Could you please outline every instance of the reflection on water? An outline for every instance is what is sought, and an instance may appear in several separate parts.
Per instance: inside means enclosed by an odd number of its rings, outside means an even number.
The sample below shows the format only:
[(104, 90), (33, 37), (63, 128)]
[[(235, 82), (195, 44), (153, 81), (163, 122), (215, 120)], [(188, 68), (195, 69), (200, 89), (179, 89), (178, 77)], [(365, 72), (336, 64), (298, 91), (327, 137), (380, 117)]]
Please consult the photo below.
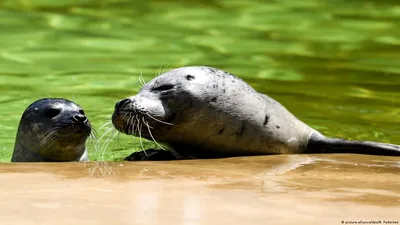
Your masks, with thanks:
[(1, 221), (6, 224), (81, 224), (84, 220), (85, 224), (223, 224), (263, 224), (267, 222), (273, 224), (304, 223), (319, 224), (339, 224), (343, 221), (400, 221), (400, 184), (399, 163), (394, 157), (362, 156), (352, 155), (330, 155), (287, 155), (233, 158), (213, 160), (194, 160), (167, 162), (51, 163), (30, 163), (0, 164), (0, 193)]

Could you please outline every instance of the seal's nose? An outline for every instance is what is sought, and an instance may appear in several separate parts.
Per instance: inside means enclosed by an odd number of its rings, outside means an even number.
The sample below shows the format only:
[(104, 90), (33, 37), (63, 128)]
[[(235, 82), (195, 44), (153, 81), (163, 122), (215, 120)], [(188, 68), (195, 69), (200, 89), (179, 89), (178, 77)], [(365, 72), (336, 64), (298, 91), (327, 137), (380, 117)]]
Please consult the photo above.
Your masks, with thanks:
[(72, 117), (76, 122), (83, 123), (87, 122), (87, 117), (85, 115), (81, 115), (81, 114), (79, 115), (75, 115)]
[(116, 109), (121, 108), (127, 104), (128, 104), (132, 101), (128, 98), (125, 98), (125, 99), (118, 101), (115, 106)]

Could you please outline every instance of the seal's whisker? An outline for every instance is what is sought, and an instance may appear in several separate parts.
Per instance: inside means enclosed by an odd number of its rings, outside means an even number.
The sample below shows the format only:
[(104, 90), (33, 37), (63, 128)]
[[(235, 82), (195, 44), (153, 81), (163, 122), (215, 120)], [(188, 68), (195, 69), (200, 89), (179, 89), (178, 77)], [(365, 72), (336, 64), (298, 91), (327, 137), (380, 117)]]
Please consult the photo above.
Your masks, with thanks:
[(120, 147), (120, 134), (122, 133), (118, 132), (117, 135), (117, 140), (116, 141)]
[(142, 82), (139, 77), (139, 84), (136, 85), (139, 87), (140, 90), (143, 86)]
[(50, 143), (51, 143), (59, 139), (59, 136), (55, 135), (47, 139), (48, 140), (42, 143), (44, 144), (39, 145), (37, 148), (38, 151), (45, 149), (45, 147), (51, 145)]
[(100, 142), (105, 136), (106, 135), (110, 132), (112, 132), (110, 131), (114, 128), (113, 127), (109, 127), (100, 137), (100, 138), (97, 139), (96, 144), (96, 148), (95, 148), (97, 152), (97, 148), (99, 147), (100, 143)]
[[(123, 121), (129, 121), (130, 119), (131, 113), (124, 113), (123, 115), (122, 113), (122, 117), (121, 115)], [(123, 126), (123, 130), (128, 130), (130, 126), (130, 123), (125, 123)]]
[(49, 130), (44, 134), (44, 138), (40, 141), (39, 146), (40, 148), (44, 147), (41, 145), (44, 145), (50, 143), (50, 141), (54, 141), (58, 138), (60, 137), (59, 130), (59, 129), (63, 129), (59, 126), (55, 126)]
[(92, 129), (89, 134), (88, 141), (94, 143), (94, 146), (96, 152), (97, 137), (97, 132), (93, 129)]
[(140, 78), (139, 76), (139, 83), (141, 84), (138, 85), (140, 89), (144, 86), (144, 85), (141, 79)]
[(143, 123), (147, 126), (147, 128), (149, 133), (152, 139), (161, 149), (166, 150), (156, 141), (151, 132), (150, 127), (146, 122), (142, 116)]
[(37, 149), (41, 149), (49, 143), (50, 143), (56, 139), (57, 135), (55, 133), (51, 133), (53, 134), (49, 135), (42, 139), (37, 147)]
[(142, 69), (139, 76), (139, 80), (143, 88), (144, 84), (144, 83), (142, 79)]
[(154, 77), (156, 77), (160, 75), (161, 73), (162, 64), (161, 63), (158, 71), (158, 73), (156, 73)]
[(138, 115), (136, 115), (133, 117), (134, 121), (130, 123), (132, 123), (132, 131), (131, 131), (133, 135), (134, 136), (138, 136), (138, 129), (139, 129), (137, 121), (138, 119)]
[(135, 121), (135, 116), (131, 116), (130, 123), (129, 121), (130, 127), (130, 133), (134, 135), (135, 129), (136, 119)]
[(167, 69), (169, 65), (168, 63), (164, 68), (162, 73), (166, 73), (165, 72)]
[[(96, 142), (95, 147), (95, 151), (96, 153), (99, 149), (101, 140), (107, 135), (114, 130), (114, 127), (109, 127), (111, 128), (108, 128)], [(104, 142), (102, 146), (103, 148), (104, 144)]]
[(148, 113), (146, 113), (147, 116), (156, 121), (164, 124), (173, 126), (174, 124), (166, 122), (160, 120), (155, 118)]
[[(118, 150), (121, 146), (120, 139), (120, 134), (122, 133), (118, 132), (117, 131), (116, 139), (113, 140), (115, 140), (114, 144), (117, 145), (116, 147)], [(116, 159), (115, 155), (115, 151), (113, 150), (113, 155), (114, 159)], [(115, 146), (112, 148), (115, 149), (115, 147)]]
[[(163, 68), (165, 69), (160, 69), (162, 68), (162, 64), (160, 64), (160, 66), (157, 76), (158, 76), (165, 72), (165, 71), (169, 65), (170, 64), (165, 64), (167, 65)], [(166, 58), (166, 56), (164, 56), (163, 62), (165, 62)]]
[(115, 133), (116, 132), (118, 131), (111, 129), (113, 130), (109, 131), (109, 135), (110, 134), (104, 142), (101, 148), (102, 151), (106, 150), (105, 149), (112, 140), (112, 138)]
[[(134, 116), (132, 116), (131, 121), (130, 119), (129, 124), (131, 124), (131, 125), (130, 129), (131, 127), (130, 133), (134, 136), (135, 136), (136, 128), (135, 130), (136, 121)], [(132, 138), (132, 144), (135, 145), (135, 138)]]
[(139, 77), (139, 79), (142, 85), (142, 88), (146, 83), (146, 82), (143, 77), (142, 70)]
[(41, 149), (42, 148), (44, 144), (46, 144), (50, 143), (50, 141), (53, 137), (54, 136), (58, 136), (58, 131), (59, 127), (55, 126), (57, 127), (55, 127), (47, 131), (43, 136), (44, 136), (39, 143), (38, 147)]
[(147, 157), (147, 154), (144, 148), (142, 140), (141, 133), (142, 124), (140, 122), (139, 118), (137, 118), (138, 124), (137, 128), (138, 128), (139, 139), (141, 146), (142, 150), (145, 154)]
[[(140, 85), (140, 87), (143, 87), (143, 82), (142, 84), (141, 76), (139, 74), (138, 78)], [(141, 73), (142, 73), (142, 72), (141, 71)]]
[(155, 129), (153, 127), (148, 124), (149, 123), (145, 121), (144, 117), (142, 117), (142, 120), (143, 122), (146, 126), (147, 127), (151, 129)]
[(97, 137), (97, 130), (92, 127), (91, 126), (90, 134), (96, 137)]
[[(129, 122), (126, 123), (122, 125), (122, 130), (128, 132), (130, 127), (131, 126)], [(124, 117), (123, 115), (123, 120), (129, 121), (129, 117), (127, 120), (125, 115)]]
[(124, 120), (122, 121), (127, 121), (123, 126), (124, 131), (127, 131), (125, 132), (130, 133), (131, 127), (131, 123), (132, 117), (131, 112), (124, 114), (122, 118)]
[(107, 144), (103, 150), (102, 153), (101, 160), (104, 161), (104, 158), (106, 150), (110, 142), (111, 143), (112, 141), (118, 133), (118, 131), (117, 133), (114, 129), (114, 133), (109, 140)]
[(112, 124), (112, 121), (107, 121), (109, 122), (106, 122), (102, 125), (100, 126), (99, 130), (100, 130), (104, 127), (108, 125)]
[(49, 131), (46, 136), (41, 140), (37, 148), (39, 150), (43, 149), (46, 146), (48, 146), (48, 144), (53, 142), (58, 139), (59, 139), (60, 136), (59, 136), (57, 132), (59, 130), (57, 129), (52, 129), (51, 131), (50, 129), (50, 133)]
[(110, 131), (109, 129), (108, 134), (110, 134), (104, 142), (102, 146), (101, 147), (100, 152), (102, 160), (104, 159), (104, 157), (105, 151), (106, 151), (109, 144), (110, 143), (111, 143), (115, 135), (115, 133), (119, 133), (118, 132), (117, 130), (112, 130)]
[(127, 122), (123, 124), (123, 127), (122, 127), (125, 132), (129, 134), (130, 132), (131, 134), (131, 129), (132, 123), (131, 125), (132, 120), (132, 116), (130, 111), (129, 113), (124, 113), (126, 114), (122, 115), (122, 120)]
[(89, 138), (97, 142), (97, 131), (96, 130), (92, 128), (90, 134), (89, 133)]
[(55, 131), (56, 133), (59, 128), (60, 127), (56, 126), (52, 128), (47, 131), (43, 134), (44, 138), (40, 141), (44, 141), (42, 140), (44, 139), (48, 136), (54, 133)]

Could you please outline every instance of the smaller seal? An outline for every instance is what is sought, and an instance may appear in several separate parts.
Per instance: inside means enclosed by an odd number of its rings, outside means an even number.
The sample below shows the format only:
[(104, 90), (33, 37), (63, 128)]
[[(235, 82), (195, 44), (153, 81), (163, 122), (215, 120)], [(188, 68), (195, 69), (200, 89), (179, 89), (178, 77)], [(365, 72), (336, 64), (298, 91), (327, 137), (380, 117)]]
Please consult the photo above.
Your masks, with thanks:
[(92, 129), (90, 123), (83, 110), (80, 106), (69, 100), (61, 98), (44, 98), (31, 103), (24, 112), (21, 118), (16, 137), (13, 155), (11, 161), (14, 162), (59, 162), (82, 161), (89, 161), (86, 147), (86, 141), (90, 134)]

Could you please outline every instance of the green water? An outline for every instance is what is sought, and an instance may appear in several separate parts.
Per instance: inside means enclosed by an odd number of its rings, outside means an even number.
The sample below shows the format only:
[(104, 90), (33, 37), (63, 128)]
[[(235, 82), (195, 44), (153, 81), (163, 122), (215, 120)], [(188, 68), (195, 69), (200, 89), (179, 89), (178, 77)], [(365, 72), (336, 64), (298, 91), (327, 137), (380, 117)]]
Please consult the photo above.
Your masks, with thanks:
[[(271, 96), (283, 104), (299, 118), (329, 136), (375, 140), (400, 144), (400, 3), (393, 1), (362, 0), (358, 1), (325, 0), (225, 1), (183, 1), (63, 0), (2, 0), (0, 6), (0, 161), (9, 161), (12, 153), (17, 127), (22, 113), (31, 102), (44, 97), (61, 97), (73, 100), (84, 108), (99, 137), (110, 125), (103, 129), (98, 128), (109, 121), (116, 101), (136, 93), (140, 84), (137, 76), (142, 73), (147, 82), (161, 71), (188, 65), (206, 65), (221, 68), (242, 77), (258, 90)], [(119, 134), (103, 153), (106, 160), (118, 160), (141, 148), (137, 139)], [(94, 151), (94, 141), (89, 141), (89, 151), (92, 160), (100, 159), (103, 148), (99, 154)], [(151, 147), (152, 143), (146, 142), (144, 147)]]

